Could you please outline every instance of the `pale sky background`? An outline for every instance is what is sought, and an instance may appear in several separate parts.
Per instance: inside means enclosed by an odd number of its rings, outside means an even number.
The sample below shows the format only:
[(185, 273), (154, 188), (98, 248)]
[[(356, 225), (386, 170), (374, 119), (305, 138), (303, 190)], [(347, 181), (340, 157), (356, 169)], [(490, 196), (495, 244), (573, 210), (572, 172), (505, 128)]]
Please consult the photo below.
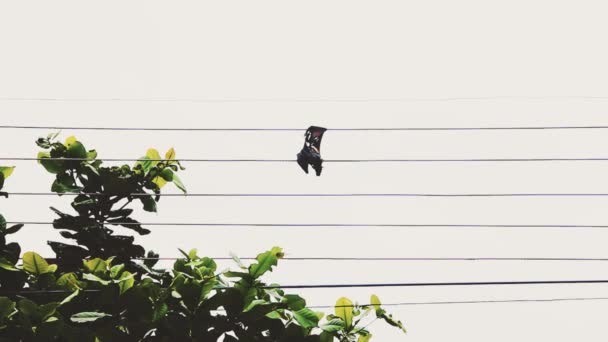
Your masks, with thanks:
[[(333, 128), (356, 127), (607, 125), (608, 100), (594, 97), (608, 96), (607, 5), (602, 1), (223, 1), (120, 1), (97, 2), (71, 1), (0, 2), (0, 124), (93, 126), (302, 128), (302, 132), (252, 133), (89, 132), (64, 131), (62, 137), (74, 134), (103, 158), (137, 158), (149, 147), (177, 149), (178, 158), (293, 158), (301, 147), (304, 129), (312, 124)], [(137, 241), (167, 257), (178, 256), (176, 248), (198, 248), (203, 255), (226, 256), (232, 251), (248, 257), (278, 244), (291, 256), (448, 257), (607, 257), (608, 230), (393, 228), (159, 228)], [(322, 177), (306, 175), (294, 164), (222, 164), (188, 163), (181, 177), (191, 193), (338, 192), (608, 192), (608, 162), (536, 163), (326, 164)], [(439, 223), (468, 224), (607, 224), (608, 198), (192, 198), (162, 198), (158, 215), (138, 211), (134, 217), (146, 222)], [(590, 302), (413, 306), (390, 308), (410, 328), (407, 336), (379, 323), (372, 325), (376, 341), (605, 341), (608, 301)], [(416, 158), (608, 157), (605, 129), (565, 131), (408, 132), (328, 132), (322, 144), (325, 159)], [(608, 270), (603, 262), (308, 262), (284, 261), (270, 279), (285, 284), (299, 283), (607, 279)], [(508, 287), (302, 290), (311, 305), (331, 305), (342, 294), (364, 303), (373, 292), (387, 302), (608, 296), (608, 285), (512, 286)], [(69, 198), (15, 197), (1, 201), (1, 211), (10, 221), (51, 221), (50, 204), (69, 211)], [(18, 168), (6, 187), (6, 191), (49, 191), (52, 177), (34, 162), (13, 162)], [(35, 157), (34, 138), (49, 132), (33, 130), (0, 130), (1, 157)], [(51, 255), (45, 240), (59, 238), (49, 226), (26, 226), (17, 236), (24, 249)], [(25, 98), (65, 99), (60, 101), (21, 101)]]

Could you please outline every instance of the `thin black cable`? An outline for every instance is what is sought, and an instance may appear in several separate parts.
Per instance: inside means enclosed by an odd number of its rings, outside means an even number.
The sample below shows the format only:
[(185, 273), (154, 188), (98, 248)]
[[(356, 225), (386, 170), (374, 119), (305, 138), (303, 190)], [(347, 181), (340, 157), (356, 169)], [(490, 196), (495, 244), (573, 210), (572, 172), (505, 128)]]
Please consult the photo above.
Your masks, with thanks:
[[(383, 307), (416, 306), (431, 305), (457, 305), (480, 304), (522, 303), (540, 303), (563, 302), (601, 301), (608, 300), (608, 297), (573, 297), (569, 298), (563, 298), (523, 299), (489, 300), (450, 301), (438, 301), (416, 302), (402, 302), (382, 303)], [(39, 294), (69, 294), (73, 292), (62, 290), (47, 290), (45, 291), (25, 291), (8, 293), (10, 292), (0, 292), (0, 295), (16, 295)], [(342, 305), (338, 306), (332, 305), (312, 305), (306, 307), (312, 309), (330, 309), (344, 307), (354, 307), (354, 305)], [(81, 293), (95, 293), (100, 292), (99, 290), (80, 290)], [(362, 304), (361, 307), (372, 307), (375, 305), (371, 304)]]
[[(189, 222), (185, 223), (180, 222), (168, 223), (157, 223), (159, 222), (147, 223), (119, 222), (107, 222), (106, 224), (127, 226), (132, 225), (153, 226), (165, 226), (169, 227), (174, 226), (197, 227), (195, 226), (206, 227), (291, 227), (295, 228), (328, 227), (361, 228), (463, 228), (556, 228), (575, 229), (579, 228), (604, 229), (608, 228), (608, 225), (592, 225), (570, 224), (439, 224), (359, 224), (337, 223), (313, 223), (309, 224), (305, 223), (302, 224), (298, 223), (193, 223)], [(7, 224), (44, 225), (53, 225), (53, 222), (31, 221), (8, 221)]]
[[(608, 258), (574, 258), (562, 257), (558, 258), (544, 257), (291, 257), (287, 256), (280, 259), (283, 261), (409, 261), (415, 262), (420, 261), (475, 261), (526, 261), (559, 262), (565, 261), (582, 262), (607, 262)], [(146, 260), (175, 261), (184, 257), (162, 257), (156, 258), (142, 257), (133, 259), (138, 260)], [(231, 257), (209, 257), (214, 260), (235, 260)], [(240, 260), (245, 260), (249, 261), (258, 259), (255, 257), (239, 257)], [(45, 260), (55, 259), (55, 257), (44, 257)]]
[[(533, 257), (284, 257), (280, 260), (305, 261), (544, 261), (578, 261), (576, 262), (584, 261), (603, 262), (608, 261), (608, 258), (565, 258)], [(231, 257), (211, 257), (212, 259), (219, 260), (233, 260)], [(179, 257), (173, 257), (171, 258), (159, 258), (159, 260), (177, 260)], [(256, 260), (256, 257), (244, 257), (240, 260)], [(141, 260), (155, 259), (153, 258), (143, 258)]]
[[(324, 159), (324, 162), (331, 163), (455, 163), (460, 162), (464, 163), (469, 162), (585, 162), (608, 161), (608, 157), (583, 157), (581, 158), (476, 158), (454, 159)], [(298, 161), (294, 159), (265, 159), (261, 158), (247, 159), (212, 159), (190, 158), (180, 158), (179, 162), (195, 162), (218, 163), (292, 163)], [(1, 161), (31, 161), (52, 160), (75, 161), (90, 161), (94, 159), (82, 158), (59, 158), (47, 157), (43, 158), (29, 157), (0, 157)], [(94, 160), (117, 162), (133, 162), (142, 161), (142, 159), (128, 158), (95, 158)], [(158, 159), (146, 159), (146, 161), (156, 161), (161, 162), (166, 160)]]
[[(165, 131), (188, 132), (204, 132), (217, 131), (221, 132), (232, 131), (240, 132), (255, 131), (273, 132), (290, 131), (305, 131), (301, 128), (189, 128), (179, 127), (169, 128), (165, 127), (161, 128), (157, 127), (96, 127), (74, 126), (50, 126), (28, 125), (0, 125), (0, 129), (34, 129), (57, 130), (79, 130), (102, 131)], [(513, 126), (473, 127), (387, 127), (365, 128), (327, 128), (328, 131), (344, 132), (353, 131), (475, 131), (479, 130), (483, 131), (490, 130), (561, 130), (602, 129), (608, 129), (608, 125), (574, 125), (572, 126)]]
[[(545, 303), (556, 302), (599, 301), (608, 300), (608, 297), (572, 297), (567, 298), (517, 299), (495, 300), (480, 300), (458, 301), (438, 301), (416, 302), (402, 302), (382, 303), (382, 307), (393, 306), (391, 307), (404, 306), (435, 305), (448, 305), (471, 304), (489, 304), (512, 303)], [(62, 290), (30, 290), (28, 291), (0, 291), (0, 295), (26, 295), (30, 294), (34, 295), (41, 294), (69, 294), (73, 293), (72, 291)], [(312, 305), (307, 307), (311, 309), (330, 309), (344, 307), (354, 307), (354, 305), (342, 305), (338, 306), (334, 305)], [(79, 291), (82, 293), (97, 293), (101, 290), (88, 290), (84, 289)], [(362, 304), (361, 307), (371, 307), (375, 305), (370, 303), (371, 304)]]
[(282, 103), (320, 103), (324, 102), (335, 103), (368, 103), (391, 102), (443, 102), (466, 101), (500, 101), (523, 100), (529, 101), (550, 100), (558, 100), (601, 101), (608, 100), (608, 96), (583, 96), (568, 95), (564, 96), (473, 96), (429, 98), (402, 97), (380, 98), (353, 98), (319, 97), (315, 98), (309, 97), (273, 98), (189, 98), (153, 97), (145, 98), (121, 98), (117, 97), (109, 98), (64, 98), (42, 97), (1, 97), (0, 101), (9, 102), (172, 102), (195, 103), (267, 103), (271, 102)]
[[(481, 300), (459, 301), (442, 301), (420, 302), (410, 302), (388, 303), (382, 303), (382, 306), (404, 306), (427, 305), (442, 305), (465, 304), (486, 304), (509, 303), (537, 303), (556, 302), (579, 301), (599, 301), (608, 300), (608, 297), (574, 297), (572, 298), (557, 298), (535, 299), (517, 299), (495, 300)], [(354, 305), (343, 305), (339, 306), (327, 305), (314, 305), (306, 307), (313, 309), (331, 309), (337, 307), (354, 307)], [(372, 304), (362, 304), (361, 307), (370, 307), (375, 306)]]
[[(434, 305), (483, 304), (517, 303), (539, 303), (562, 302), (596, 301), (603, 301), (608, 300), (608, 297), (573, 297), (569, 298), (562, 298), (522, 299), (490, 300), (449, 301), (406, 302), (402, 302), (382, 303), (381, 306), (386, 307), (411, 306)], [(71, 294), (71, 291), (61, 290), (35, 290), (33, 291), (24, 291), (0, 292), (0, 295), (16, 295), (39, 294)], [(306, 307), (312, 309), (329, 309), (345, 307), (354, 307), (354, 305), (342, 305), (338, 306), (334, 305), (312, 305)], [(80, 290), (81, 293), (97, 293), (101, 290)], [(372, 307), (375, 305), (370, 303), (371, 304), (361, 304), (360, 307)]]
[[(183, 194), (175, 193), (163, 194), (160, 197), (603, 197), (608, 196), (608, 193), (187, 193)], [(100, 193), (63, 193), (59, 194), (54, 192), (7, 192), (8, 195), (15, 196), (75, 196), (84, 195), (94, 197), (111, 197), (115, 195)], [(156, 196), (156, 194), (145, 193), (120, 194), (132, 197), (139, 197)]]
[(321, 289), (344, 288), (369, 288), (392, 287), (435, 287), (468, 286), (506, 286), (529, 285), (545, 285), (568, 284), (608, 284), (608, 280), (556, 280), (552, 281), (497, 281), (475, 282), (439, 282), (417, 283), (388, 283), (344, 284), (309, 284), (287, 285), (276, 286), (276, 285), (265, 286), (262, 288), (271, 289), (279, 288), (282, 289)]
[[(551, 280), (547, 281), (496, 281), (474, 282), (437, 282), (415, 283), (369, 283), (339, 284), (309, 284), (287, 285), (272, 285), (260, 286), (264, 289), (323, 289), (346, 288), (369, 288), (392, 287), (440, 287), (455, 286), (459, 287), (468, 286), (509, 286), (532, 285), (546, 285), (601, 284), (608, 284), (608, 280)], [(23, 291), (0, 291), (0, 295), (40, 294), (67, 293), (71, 293), (70, 291), (58, 290), (27, 290)], [(214, 289), (230, 289), (230, 287), (221, 286)], [(84, 290), (89, 292), (97, 290)]]

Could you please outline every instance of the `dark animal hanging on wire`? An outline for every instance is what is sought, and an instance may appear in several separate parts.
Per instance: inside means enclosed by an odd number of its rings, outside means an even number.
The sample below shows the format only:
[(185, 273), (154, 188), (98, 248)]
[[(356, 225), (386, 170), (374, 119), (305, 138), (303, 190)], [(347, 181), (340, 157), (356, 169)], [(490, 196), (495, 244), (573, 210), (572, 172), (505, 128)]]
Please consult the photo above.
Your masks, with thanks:
[(326, 128), (315, 126), (310, 126), (307, 130), (305, 136), (305, 142), (303, 148), (297, 155), (297, 161), (300, 167), (308, 174), (308, 167), (310, 164), (316, 172), (317, 177), (321, 175), (323, 159), (321, 158), (320, 151), (321, 140), (326, 130)]

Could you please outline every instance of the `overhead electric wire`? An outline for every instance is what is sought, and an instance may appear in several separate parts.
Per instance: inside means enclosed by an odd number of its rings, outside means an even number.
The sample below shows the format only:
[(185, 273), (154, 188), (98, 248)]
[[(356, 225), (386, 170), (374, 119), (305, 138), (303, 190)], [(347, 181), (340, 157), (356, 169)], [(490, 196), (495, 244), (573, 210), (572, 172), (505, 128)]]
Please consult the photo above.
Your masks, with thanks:
[[(0, 129), (34, 129), (57, 130), (79, 130), (102, 131), (165, 131), (188, 132), (204, 132), (217, 131), (221, 132), (232, 131), (240, 132), (255, 131), (271, 132), (292, 131), (305, 131), (301, 128), (266, 128), (262, 127), (252, 128), (237, 128), (233, 127), (215, 128), (169, 127), (105, 127), (69, 126), (51, 125), (47, 126), (39, 125), (0, 125)], [(509, 130), (561, 130), (602, 129), (608, 129), (608, 125), (555, 125), (553, 126), (489, 126), (485, 127), (481, 126), (477, 127), (378, 127), (358, 128), (354, 127), (346, 128), (327, 128), (328, 131), (342, 132), (355, 131), (462, 131)]]
[[(464, 228), (553, 228), (576, 229), (580, 228), (601, 229), (607, 229), (608, 225), (559, 224), (444, 224), (440, 223), (426, 224), (420, 224), (416, 223), (408, 224), (392, 224), (372, 223), (368, 224), (332, 223), (211, 223), (175, 222), (171, 223), (165, 222), (148, 222), (144, 223), (124, 222), (105, 222), (109, 225), (116, 225), (127, 226), (131, 225), (154, 226), (159, 226), (194, 227), (198, 226), (203, 227), (287, 227), (300, 228), (323, 227), (366, 228)], [(9, 221), (8, 224), (43, 225), (53, 225), (53, 222), (35, 221)]]
[[(446, 287), (485, 286), (500, 286), (543, 285), (565, 285), (598, 284), (608, 284), (608, 280), (599, 279), (595, 280), (552, 280), (530, 281), (493, 281), (471, 282), (423, 282), (401, 283), (356, 283), (334, 284), (304, 284), (282, 285), (265, 285), (259, 287), (265, 289), (324, 289), (347, 288), (373, 288), (396, 287)], [(66, 293), (71, 293), (70, 291), (56, 290), (24, 290), (20, 291), (0, 291), (0, 295), (42, 294), (48, 294), (65, 292)], [(214, 289), (230, 289), (230, 287), (220, 286)], [(88, 292), (97, 290), (84, 290)]]
[[(329, 163), (456, 163), (460, 162), (464, 163), (469, 162), (585, 162), (608, 161), (608, 157), (574, 157), (570, 158), (475, 158), (453, 159), (411, 159), (406, 158), (388, 159), (324, 159), (323, 161)], [(181, 158), (177, 161), (184, 162), (228, 163), (293, 163), (298, 161), (295, 159), (267, 159), (263, 158), (243, 159), (221, 159)], [(114, 162), (132, 162), (143, 161), (144, 159), (129, 158), (97, 158), (93, 159), (87, 158), (60, 158), (46, 157), (42, 158), (32, 157), (0, 157), (1, 161), (32, 161), (51, 160), (74, 161), (90, 161), (94, 160)], [(159, 159), (146, 159), (144, 160), (150, 162), (162, 162), (167, 160)]]
[[(457, 305), (480, 304), (526, 303), (540, 303), (563, 302), (603, 301), (608, 300), (608, 297), (571, 297), (567, 298), (534, 298), (514, 299), (492, 300), (476, 300), (454, 301), (431, 301), (409, 302), (394, 302), (382, 303), (381, 306), (386, 307), (412, 306), (435, 305)], [(72, 291), (62, 290), (31, 290), (27, 291), (0, 291), (0, 295), (21, 295), (66, 294), (72, 294)], [(315, 309), (330, 309), (344, 307), (354, 307), (354, 305), (311, 305), (306, 308)], [(99, 293), (101, 290), (88, 290), (84, 289), (79, 291), (82, 293)], [(361, 307), (371, 307), (375, 304), (368, 303), (359, 305)]]
[[(182, 194), (178, 193), (170, 193), (166, 194), (158, 194), (162, 197), (607, 197), (608, 193), (186, 193)], [(68, 192), (64, 193), (46, 192), (5, 192), (9, 195), (16, 196), (78, 196), (83, 195), (93, 197), (108, 197), (117, 196), (138, 197), (157, 196), (157, 194), (151, 193), (110, 194), (98, 193), (74, 193)]]
[[(428, 305), (445, 305), (468, 304), (488, 304), (511, 303), (538, 303), (557, 302), (580, 301), (601, 301), (608, 300), (608, 297), (575, 297), (571, 298), (563, 298), (523, 299), (488, 300), (451, 301), (438, 301), (416, 302), (404, 302), (382, 303), (381, 306), (405, 306)], [(313, 305), (306, 307), (313, 309), (329, 309), (337, 307), (354, 307), (354, 305), (342, 305), (338, 306), (330, 305)], [(363, 304), (359, 306), (368, 307), (375, 306), (373, 304)]]
[[(283, 261), (392, 261), (405, 261), (409, 262), (428, 261), (444, 261), (448, 262), (457, 261), (478, 261), (482, 262), (489, 261), (502, 261), (549, 262), (561, 262), (565, 261), (570, 262), (607, 262), (608, 258), (591, 258), (559, 257), (555, 258), (551, 257), (294, 257), (286, 256), (279, 259)], [(145, 257), (133, 258), (136, 260), (147, 260), (170, 261), (174, 261), (185, 258), (183, 257), (160, 257), (156, 258), (150, 257)], [(234, 258), (225, 256), (217, 257), (210, 257), (212, 260), (234, 260)], [(253, 261), (258, 259), (255, 257), (238, 257), (241, 260)], [(55, 259), (55, 257), (43, 257), (47, 260)]]
[(431, 287), (474, 286), (507, 286), (530, 285), (587, 284), (608, 284), (608, 280), (598, 279), (600, 280), (552, 280), (530, 281), (493, 281), (471, 282), (426, 282), (404, 283), (363, 283), (341, 284), (307, 284), (285, 285), (275, 285), (263, 286), (263, 288), (270, 289), (276, 288), (287, 289), (320, 289), (343, 288), (370, 288), (393, 287)]
[(1, 97), (0, 101), (9, 102), (167, 102), (200, 103), (267, 103), (271, 102), (282, 103), (321, 103), (325, 102), (346, 103), (363, 103), (394, 102), (443, 102), (466, 101), (535, 101), (556, 100), (603, 101), (608, 100), (608, 96), (573, 95), (551, 96), (499, 96), (469, 96), (447, 97), (437, 97), (433, 98), (427, 97), (387, 97), (383, 98), (377, 97), (360, 97), (356, 98), (350, 97), (292, 97), (270, 98), (189, 98), (167, 97), (127, 98), (116, 97), (100, 98), (70, 98), (48, 97)]

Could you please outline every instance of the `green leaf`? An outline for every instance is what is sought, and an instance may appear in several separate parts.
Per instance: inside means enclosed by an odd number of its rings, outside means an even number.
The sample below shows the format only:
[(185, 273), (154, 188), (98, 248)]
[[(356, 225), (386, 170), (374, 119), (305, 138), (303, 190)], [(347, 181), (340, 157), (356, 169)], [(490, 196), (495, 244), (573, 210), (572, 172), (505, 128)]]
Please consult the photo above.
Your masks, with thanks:
[(67, 146), (66, 157), (71, 158), (77, 158), (85, 159), (89, 156), (87, 156), (87, 152), (84, 146), (78, 141), (74, 141), (69, 145)]
[(62, 173), (57, 175), (55, 180), (52, 185), (51, 191), (58, 193), (76, 192), (80, 191), (80, 187), (77, 186), (74, 179), (66, 173)]
[(372, 295), (370, 301), (370, 302), (376, 311), (377, 312), (379, 312), (381, 309), (381, 304), (380, 300), (377, 295)]
[(162, 159), (159, 153), (156, 149), (151, 148), (147, 150), (146, 155), (149, 159), (156, 160), (160, 160)]
[(169, 182), (173, 181), (174, 175), (174, 171), (169, 168), (165, 168), (161, 171), (160, 175), (165, 181)]
[(60, 306), (68, 303), (72, 301), (73, 299), (79, 295), (80, 292), (81, 291), (77, 289), (71, 294), (62, 300), (63, 301), (59, 304)]
[(119, 275), (121, 275), (125, 268), (125, 266), (124, 264), (120, 264), (112, 267), (110, 271), (110, 276), (112, 279), (116, 279)]
[(273, 247), (271, 250), (260, 254), (256, 257), (257, 263), (250, 265), (249, 269), (249, 273), (255, 280), (261, 276), (265, 273), (272, 270), (272, 267), (278, 265), (278, 259), (283, 258), (283, 250), (279, 247)]
[(160, 188), (163, 188), (167, 183), (167, 182), (164, 178), (160, 176), (156, 176), (152, 181), (154, 183)]
[(188, 254), (188, 258), (191, 260), (196, 259), (198, 258), (197, 253), (197, 249), (191, 249)]
[(308, 308), (305, 308), (294, 312), (294, 317), (299, 324), (306, 329), (310, 329), (314, 328), (318, 326), (319, 319), (316, 313)]
[(38, 275), (50, 272), (49, 265), (43, 257), (34, 252), (26, 252), (23, 256), (23, 269), (29, 273), (33, 274)]
[(81, 312), (71, 316), (71, 321), (77, 323), (83, 323), (92, 322), (105, 317), (110, 317), (111, 315), (106, 313), (98, 312)]
[(127, 271), (124, 271), (121, 276), (119, 283), (118, 282), (120, 296), (124, 293), (132, 287), (133, 287), (135, 281), (134, 279), (134, 275)]
[(152, 169), (155, 166), (148, 156), (144, 156), (139, 159), (136, 164), (141, 166), (144, 173), (147, 174), (151, 168)]
[(5, 179), (9, 177), (13, 172), (15, 168), (14, 166), (10, 167), (6, 167), (0, 166), (0, 173), (2, 173)]
[(17, 304), (9, 299), (10, 298), (4, 297), (0, 297), (0, 322), (1, 322), (11, 314), (15, 311), (16, 305)]
[(0, 231), (1, 231), (5, 230), (7, 226), (7, 222), (4, 216), (0, 214)]
[(334, 336), (331, 334), (327, 332), (322, 332), (320, 335), (320, 337), (319, 342), (333, 342), (334, 340)]
[(38, 153), (37, 158), (39, 159), (38, 161), (49, 173), (56, 174), (63, 172), (63, 161), (61, 160), (44, 160), (50, 158), (52, 158), (51, 157), (50, 153), (42, 151)]
[(22, 224), (16, 224), (6, 229), (5, 233), (8, 234), (13, 234), (19, 231), (24, 225)]
[(2, 257), (0, 257), (0, 269), (3, 269), (9, 271), (19, 271), (15, 266), (13, 263)]
[(69, 147), (73, 144), (77, 142), (77, 138), (74, 136), (70, 136), (67, 138), (66, 139), (64, 143), (64, 146)]
[(175, 185), (184, 193), (187, 193), (187, 190), (185, 186), (182, 182), (180, 178), (174, 172), (172, 180)]
[(175, 152), (174, 148), (171, 148), (166, 152), (165, 156), (165, 160), (174, 160), (176, 156), (176, 152)]
[(62, 275), (57, 279), (56, 284), (61, 287), (66, 288), (72, 291), (80, 289), (84, 288), (83, 287), (83, 286), (74, 273), (66, 273)]
[(280, 320), (284, 319), (283, 318), (283, 316), (279, 312), (275, 310), (276, 311), (272, 311), (266, 314), (265, 316), (271, 319)]
[(98, 154), (97, 154), (96, 150), (89, 150), (87, 153), (87, 159), (92, 160), (97, 158)]
[(140, 200), (143, 204), (144, 206), (144, 210), (150, 212), (157, 212), (157, 207), (156, 202), (152, 196), (140, 196)]
[(235, 253), (231, 252), (230, 253), (231, 258), (237, 263), (237, 264), (241, 269), (245, 269), (247, 268), (240, 258)]
[(372, 336), (371, 334), (366, 334), (368, 335), (360, 335), (357, 342), (368, 342), (370, 341)]
[(41, 320), (44, 321), (49, 318), (56, 313), (56, 310), (59, 305), (60, 304), (56, 302), (53, 302), (41, 305), (40, 305), (38, 310), (41, 317)]
[(105, 280), (93, 274), (89, 273), (86, 273), (82, 275), (82, 278), (85, 280), (91, 281), (99, 283), (103, 285), (108, 285), (112, 282), (108, 280)]
[(338, 299), (335, 306), (335, 315), (343, 320), (346, 328), (350, 328), (352, 324), (353, 314), (353, 309), (354, 307), (352, 301), (345, 297), (341, 297), (343, 298)]
[(103, 260), (99, 258), (95, 258), (90, 260), (84, 261), (84, 265), (86, 269), (90, 272), (94, 274), (103, 274), (106, 270), (107, 272), (107, 263)]
[(161, 304), (155, 306), (152, 322), (156, 322), (163, 318), (167, 315), (169, 309), (167, 304), (165, 303), (159, 303)]
[(39, 308), (37, 304), (30, 300), (23, 298), (25, 299), (21, 299), (18, 303), (18, 307), (19, 311), (27, 317), (32, 320), (38, 319), (39, 314), (38, 310)]
[(263, 299), (257, 299), (252, 301), (244, 308), (243, 312), (248, 312), (258, 306), (267, 304), (271, 304), (271, 303)]
[(332, 333), (335, 332), (343, 330), (345, 328), (345, 324), (343, 320), (338, 318), (335, 318), (330, 320), (326, 323), (320, 326), (320, 328), (324, 331)]
[(303, 309), (306, 305), (306, 301), (301, 297), (297, 295), (288, 294), (283, 297), (282, 302), (286, 303), (290, 310), (297, 311)]

